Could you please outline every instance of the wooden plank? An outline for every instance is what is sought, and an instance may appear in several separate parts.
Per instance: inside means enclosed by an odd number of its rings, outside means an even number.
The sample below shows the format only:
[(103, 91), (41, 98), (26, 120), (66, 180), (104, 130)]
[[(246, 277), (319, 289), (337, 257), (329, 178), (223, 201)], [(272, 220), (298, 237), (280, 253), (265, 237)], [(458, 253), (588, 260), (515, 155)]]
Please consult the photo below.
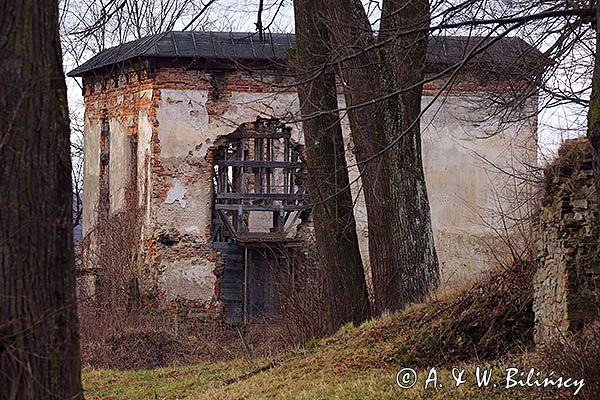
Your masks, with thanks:
[(271, 161), (260, 161), (250, 160), (246, 161), (238, 160), (222, 160), (217, 162), (218, 167), (235, 167), (258, 168), (302, 168), (303, 164), (300, 162)]
[(234, 139), (247, 138), (269, 138), (273, 139), (290, 138), (292, 133), (284, 130), (277, 132), (276, 130), (270, 131), (266, 131), (244, 130), (246, 131), (237, 130), (229, 135), (228, 138)]
[(219, 200), (304, 200), (307, 196), (304, 194), (292, 194), (270, 193), (217, 193), (215, 197)]
[(229, 219), (225, 213), (221, 210), (217, 210), (218, 213), (221, 218), (225, 224), (225, 225), (229, 231), (230, 234), (235, 238), (237, 232)]
[(306, 208), (305, 206), (297, 205), (262, 205), (230, 204), (215, 204), (214, 206), (215, 210), (232, 211), (237, 211), (241, 206), (243, 211), (275, 211), (273, 212), (282, 211), (297, 211)]

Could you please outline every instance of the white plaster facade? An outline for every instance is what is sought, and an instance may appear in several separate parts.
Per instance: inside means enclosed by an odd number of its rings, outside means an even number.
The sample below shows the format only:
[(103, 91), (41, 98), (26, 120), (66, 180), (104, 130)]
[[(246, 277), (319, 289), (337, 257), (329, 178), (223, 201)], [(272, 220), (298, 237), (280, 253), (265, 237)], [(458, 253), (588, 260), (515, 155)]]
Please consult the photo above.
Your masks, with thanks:
[[(124, 190), (131, 172), (129, 134), (137, 131), (137, 186), (139, 205), (145, 209), (142, 237), (153, 241), (160, 232), (175, 232), (181, 236), (184, 256), (174, 256), (171, 249), (165, 249), (158, 259), (160, 264), (157, 285), (167, 298), (208, 301), (215, 296), (214, 262), (205, 256), (210, 244), (212, 189), (211, 163), (206, 160), (207, 152), (219, 138), (232, 132), (242, 123), (254, 121), (258, 117), (273, 117), (296, 121), (299, 107), (296, 93), (288, 89), (256, 92), (231, 89), (219, 101), (225, 111), (213, 116), (210, 111), (211, 90), (202, 84), (197, 90), (187, 82), (186, 85), (153, 86), (130, 94), (151, 103), (138, 109), (136, 116), (110, 120), (110, 203), (111, 213), (125, 208)], [(486, 223), (496, 226), (498, 210), (510, 215), (524, 213), (526, 207), (514, 207), (522, 202), (530, 205), (531, 188), (525, 189), (511, 175), (524, 173), (527, 165), (536, 165), (536, 117), (526, 118), (519, 122), (503, 125), (494, 117), (490, 118), (478, 105), (487, 95), (481, 90), (477, 95), (457, 92), (434, 100), (429, 94), (423, 98), (423, 107), (427, 109), (421, 122), (424, 166), (431, 209), (435, 243), (441, 267), (443, 287), (452, 287), (474, 278), (495, 263), (485, 242), (494, 246), (497, 234)], [(92, 231), (96, 218), (94, 205), (98, 203), (100, 156), (99, 143), (101, 124), (85, 116), (84, 235)], [(361, 251), (368, 271), (368, 238), (366, 214), (359, 180), (351, 187), (357, 199), (355, 212)], [(210, 72), (184, 71), (188, 82), (210, 82)], [(86, 108), (95, 110), (106, 108), (106, 101), (99, 97), (87, 96)], [(348, 123), (344, 119), (343, 127), (347, 142), (348, 165), (354, 165)], [(294, 141), (303, 142), (300, 123), (292, 123)], [(535, 99), (522, 115), (535, 115)], [(157, 71), (156, 82), (172, 73)], [(349, 172), (351, 181), (358, 177), (354, 166)], [(244, 77), (264, 81), (270, 77), (262, 73), (259, 77)], [(117, 104), (133, 100), (131, 96), (117, 99)], [(496, 135), (483, 139), (485, 132), (500, 131)], [(158, 174), (152, 165), (160, 165), (162, 173)]]

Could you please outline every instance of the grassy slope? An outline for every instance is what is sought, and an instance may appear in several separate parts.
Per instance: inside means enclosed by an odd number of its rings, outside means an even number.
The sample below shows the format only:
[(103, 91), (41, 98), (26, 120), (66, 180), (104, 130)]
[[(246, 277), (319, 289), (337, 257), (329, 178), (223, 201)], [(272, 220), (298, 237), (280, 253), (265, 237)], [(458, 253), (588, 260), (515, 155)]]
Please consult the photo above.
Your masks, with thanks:
[[(380, 330), (403, 319), (395, 315), (383, 321), (364, 324), (357, 328), (345, 327), (331, 338), (312, 343), (312, 349), (301, 354), (296, 354), (276, 363), (275, 368), (235, 381), (235, 379), (270, 364), (272, 360), (236, 360), (231, 362), (147, 371), (85, 371), (84, 378), (87, 399), (138, 399), (142, 400), (175, 399), (306, 399), (527, 399), (534, 398), (532, 392), (497, 389), (479, 389), (474, 387), (473, 366), (467, 364), (467, 375), (469, 382), (459, 388), (452, 387), (453, 381), (448, 368), (439, 370), (439, 382), (446, 387), (436, 390), (423, 388), (424, 378), (429, 368), (419, 368), (420, 382), (411, 390), (402, 390), (395, 385), (395, 374), (401, 368), (410, 365), (402, 364), (403, 356), (399, 360), (394, 356), (396, 352), (394, 342), (401, 339), (376, 342), (370, 339), (375, 330)], [(465, 364), (457, 363), (456, 367), (463, 367)]]
[[(414, 399), (531, 399), (534, 393), (524, 391), (518, 392), (501, 389), (479, 389), (474, 386), (473, 363), (467, 364), (456, 362), (455, 366), (462, 367), (466, 365), (469, 382), (459, 388), (451, 387), (453, 382), (448, 367), (440, 369), (439, 382), (446, 387), (437, 390), (423, 389), (424, 377), (428, 371), (406, 346), (412, 339), (404, 334), (428, 337), (413, 326), (407, 325), (407, 320), (420, 313), (413, 311), (366, 323), (357, 328), (345, 326), (333, 337), (309, 343), (309, 349), (275, 362), (273, 369), (250, 376), (246, 375), (270, 364), (271, 360), (262, 359), (250, 360), (236, 360), (231, 362), (147, 371), (85, 371), (84, 378), (87, 399), (217, 399), (221, 400), (236, 399)], [(395, 373), (404, 366), (418, 368), (421, 379), (414, 389), (402, 390), (395, 385)]]
[[(135, 372), (87, 371), (83, 374), (87, 399), (220, 399), (380, 399), (509, 399), (532, 398), (533, 392), (498, 389), (479, 389), (472, 386), (474, 382), (472, 371), (474, 365), (486, 366), (484, 361), (475, 364), (473, 360), (495, 360), (506, 357), (507, 353), (525, 350), (530, 343), (533, 324), (530, 310), (531, 300), (530, 269), (526, 266), (516, 266), (488, 277), (473, 288), (450, 300), (429, 302), (403, 312), (368, 322), (358, 327), (344, 326), (332, 337), (309, 343), (303, 352), (289, 355), (275, 362), (273, 369), (255, 374), (250, 373), (273, 362), (265, 359), (235, 361), (178, 368)], [(407, 367), (427, 372), (433, 366), (440, 368), (439, 381), (445, 386), (437, 391), (423, 389), (424, 376), (421, 371), (419, 384), (410, 390), (402, 390), (395, 385), (395, 375), (398, 370)], [(453, 389), (449, 370), (464, 363), (471, 369), (469, 383)]]

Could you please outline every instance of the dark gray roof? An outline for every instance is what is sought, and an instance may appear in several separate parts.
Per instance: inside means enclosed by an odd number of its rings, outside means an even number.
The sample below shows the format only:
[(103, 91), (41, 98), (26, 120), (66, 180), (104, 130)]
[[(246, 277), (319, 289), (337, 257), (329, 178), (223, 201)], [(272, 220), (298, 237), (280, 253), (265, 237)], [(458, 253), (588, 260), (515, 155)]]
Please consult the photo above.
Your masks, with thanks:
[[(274, 34), (266, 34), (262, 42), (256, 33), (224, 32), (177, 32), (173, 31), (146, 37), (102, 51), (83, 64), (68, 73), (72, 77), (81, 76), (91, 71), (137, 58), (166, 58), (256, 61), (284, 61), (288, 50), (295, 46), (295, 38), (293, 34), (280, 33)], [(493, 44), (475, 59), (476, 62), (491, 65), (508, 65), (512, 67), (527, 66), (529, 70), (533, 66), (540, 66), (546, 63), (545, 59), (538, 50), (517, 37), (505, 37)], [(461, 61), (471, 48), (484, 39), (474, 37), (438, 36), (430, 38), (428, 53), (428, 64), (433, 65), (452, 65)]]

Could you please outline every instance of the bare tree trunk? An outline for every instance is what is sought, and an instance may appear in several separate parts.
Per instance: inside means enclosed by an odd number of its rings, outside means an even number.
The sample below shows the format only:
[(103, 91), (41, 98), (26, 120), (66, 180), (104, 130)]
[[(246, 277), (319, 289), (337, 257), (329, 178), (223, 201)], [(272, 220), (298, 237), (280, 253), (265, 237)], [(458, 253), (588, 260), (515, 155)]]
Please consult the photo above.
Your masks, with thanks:
[(65, 85), (58, 32), (58, 6), (56, 1), (0, 0), (0, 139), (0, 266), (0, 399), (82, 399), (77, 322), (72, 228), (71, 165), (69, 150), (69, 126)]
[[(419, 115), (421, 108), (422, 85), (395, 95), (391, 94), (422, 81), (428, 37), (409, 35), (395, 40), (381, 51), (358, 51), (373, 45), (375, 40), (361, 2), (357, 0), (347, 1), (336, 0), (326, 9), (328, 24), (338, 55), (344, 59), (341, 65), (349, 117), (364, 189), (368, 218), (370, 257), (376, 312), (402, 309), (407, 303), (421, 301), (439, 281), (438, 263), (433, 242), (430, 213), (421, 157)], [(407, 30), (428, 23), (428, 7), (410, 6), (384, 1), (381, 40), (400, 30)]]
[(359, 324), (368, 318), (370, 314), (368, 294), (359, 247), (345, 156), (345, 149), (339, 115), (337, 111), (338, 106), (335, 76), (331, 68), (322, 68), (327, 61), (329, 52), (327, 30), (317, 12), (319, 0), (295, 0), (294, 5), (295, 12), (297, 55), (297, 71), (299, 80), (304, 83), (299, 86), (299, 96), (303, 121), (303, 129), (307, 151), (307, 160), (309, 172), (309, 191), (311, 198), (316, 239), (323, 268), (327, 272), (328, 282), (332, 291), (332, 321), (336, 328), (349, 321)]
[(600, 53), (600, 7), (597, 7), (595, 24), (596, 36), (596, 45), (595, 60), (592, 81), (592, 93), (589, 106), (588, 115), (588, 130), (587, 135), (593, 150), (593, 165), (595, 184), (598, 199), (600, 205)]
[[(430, 210), (422, 162), (420, 120), (423, 84), (429, 34), (422, 32), (397, 37), (390, 46), (383, 47), (381, 58), (387, 93), (400, 92), (399, 96), (389, 100), (386, 107), (385, 140), (388, 145), (402, 135), (400, 141), (389, 149), (390, 168), (393, 172), (390, 176), (390, 190), (396, 212), (396, 227), (393, 241), (387, 242), (395, 249), (388, 249), (396, 256), (395, 265), (389, 263), (381, 264), (381, 271), (373, 273), (374, 279), (379, 279), (379, 286), (385, 300), (379, 303), (378, 307), (400, 308), (407, 303), (422, 300), (439, 282), (439, 269), (433, 239)], [(398, 33), (429, 27), (429, 0), (387, 0), (383, 2), (382, 18), (379, 41)], [(397, 273), (403, 278), (389, 280)]]

